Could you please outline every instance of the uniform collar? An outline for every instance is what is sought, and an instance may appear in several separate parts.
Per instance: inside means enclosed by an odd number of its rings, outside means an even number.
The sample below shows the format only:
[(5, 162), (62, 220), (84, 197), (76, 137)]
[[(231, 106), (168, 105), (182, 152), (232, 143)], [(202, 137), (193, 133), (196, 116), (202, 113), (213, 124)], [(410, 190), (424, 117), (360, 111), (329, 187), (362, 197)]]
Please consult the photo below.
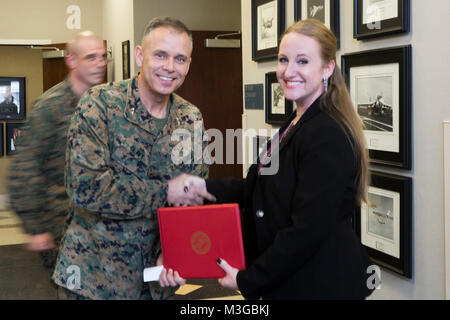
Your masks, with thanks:
[(125, 107), (124, 114), (125, 118), (139, 126), (143, 129), (156, 136), (157, 136), (161, 133), (164, 134), (171, 130), (174, 125), (174, 121), (177, 117), (176, 111), (177, 107), (176, 100), (174, 94), (170, 94), (167, 107), (168, 109), (168, 117), (166, 125), (164, 127), (162, 132), (158, 128), (153, 118), (142, 103), (139, 92), (138, 83), (138, 74), (129, 81), (127, 92), (127, 103)]

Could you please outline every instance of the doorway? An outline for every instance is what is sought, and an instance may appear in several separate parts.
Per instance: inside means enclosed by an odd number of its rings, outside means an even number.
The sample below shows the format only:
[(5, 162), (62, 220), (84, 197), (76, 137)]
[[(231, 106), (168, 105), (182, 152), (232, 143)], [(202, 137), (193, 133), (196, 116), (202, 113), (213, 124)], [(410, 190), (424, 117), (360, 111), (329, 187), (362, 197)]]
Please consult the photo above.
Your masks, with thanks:
[[(233, 164), (226, 164), (226, 129), (242, 129), (243, 100), (242, 85), (242, 47), (236, 48), (205, 48), (205, 39), (212, 39), (218, 35), (229, 34), (237, 31), (192, 31), (194, 44), (192, 56), (192, 61), (189, 72), (183, 84), (177, 91), (180, 96), (197, 106), (202, 113), (206, 130), (214, 128), (221, 131), (224, 143), (222, 152), (223, 156), (223, 164), (215, 163), (210, 166), (209, 178), (217, 179), (229, 177), (242, 178), (242, 159), (237, 159), (241, 151), (238, 141), (234, 138), (234, 157)], [(232, 38), (240, 39), (240, 35)]]

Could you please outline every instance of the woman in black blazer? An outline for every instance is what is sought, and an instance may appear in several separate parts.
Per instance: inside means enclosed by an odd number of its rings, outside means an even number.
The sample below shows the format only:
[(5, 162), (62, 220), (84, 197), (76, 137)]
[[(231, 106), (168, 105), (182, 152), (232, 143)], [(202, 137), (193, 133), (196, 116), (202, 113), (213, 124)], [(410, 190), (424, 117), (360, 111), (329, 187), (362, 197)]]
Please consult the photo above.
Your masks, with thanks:
[[(335, 65), (337, 42), (333, 33), (317, 20), (303, 20), (287, 29), (281, 40), (278, 58), (277, 77), (287, 99), (295, 101), (296, 109), (272, 140), (269, 153), (258, 159), (258, 163), (251, 166), (245, 180), (206, 180), (206, 189), (216, 197), (218, 203), (238, 202), (243, 210), (243, 228), (247, 265), (247, 269), (240, 271), (228, 265), (226, 261), (218, 259), (218, 264), (226, 271), (226, 276), (218, 281), (225, 287), (239, 290), (246, 299), (365, 299), (371, 292), (367, 284), (370, 260), (353, 230), (351, 220), (356, 205), (367, 200), (368, 167), (367, 153), (361, 121), (355, 111), (338, 67)], [(273, 174), (272, 169), (278, 166), (278, 170)]]

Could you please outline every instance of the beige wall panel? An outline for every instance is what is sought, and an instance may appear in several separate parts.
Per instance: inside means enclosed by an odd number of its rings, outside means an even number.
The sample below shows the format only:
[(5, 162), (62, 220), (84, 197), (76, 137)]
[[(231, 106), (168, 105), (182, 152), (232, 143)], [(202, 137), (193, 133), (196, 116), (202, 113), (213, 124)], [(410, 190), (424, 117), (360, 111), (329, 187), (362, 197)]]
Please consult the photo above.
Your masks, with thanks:
[[(49, 40), (53, 43), (67, 42), (71, 39), (73, 35), (82, 30), (90, 30), (102, 36), (102, 0), (14, 0), (14, 1), (1, 1), (0, 39), (44, 39)], [(69, 29), (66, 23), (71, 14), (67, 12), (67, 8), (72, 5), (79, 6), (80, 12), (80, 29)]]

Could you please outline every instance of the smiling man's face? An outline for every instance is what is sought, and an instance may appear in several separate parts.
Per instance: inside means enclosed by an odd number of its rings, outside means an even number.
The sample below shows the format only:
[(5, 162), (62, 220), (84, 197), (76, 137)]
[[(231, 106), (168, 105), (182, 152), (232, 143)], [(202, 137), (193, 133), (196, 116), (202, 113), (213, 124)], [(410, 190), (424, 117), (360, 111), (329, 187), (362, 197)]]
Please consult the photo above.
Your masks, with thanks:
[(136, 63), (141, 69), (141, 75), (143, 78), (143, 84), (150, 93), (155, 96), (168, 96), (181, 86), (189, 70), (191, 60), (192, 46), (188, 34), (178, 31), (171, 27), (160, 27), (155, 29), (145, 37), (142, 42), (142, 46), (138, 46), (136, 54)]

